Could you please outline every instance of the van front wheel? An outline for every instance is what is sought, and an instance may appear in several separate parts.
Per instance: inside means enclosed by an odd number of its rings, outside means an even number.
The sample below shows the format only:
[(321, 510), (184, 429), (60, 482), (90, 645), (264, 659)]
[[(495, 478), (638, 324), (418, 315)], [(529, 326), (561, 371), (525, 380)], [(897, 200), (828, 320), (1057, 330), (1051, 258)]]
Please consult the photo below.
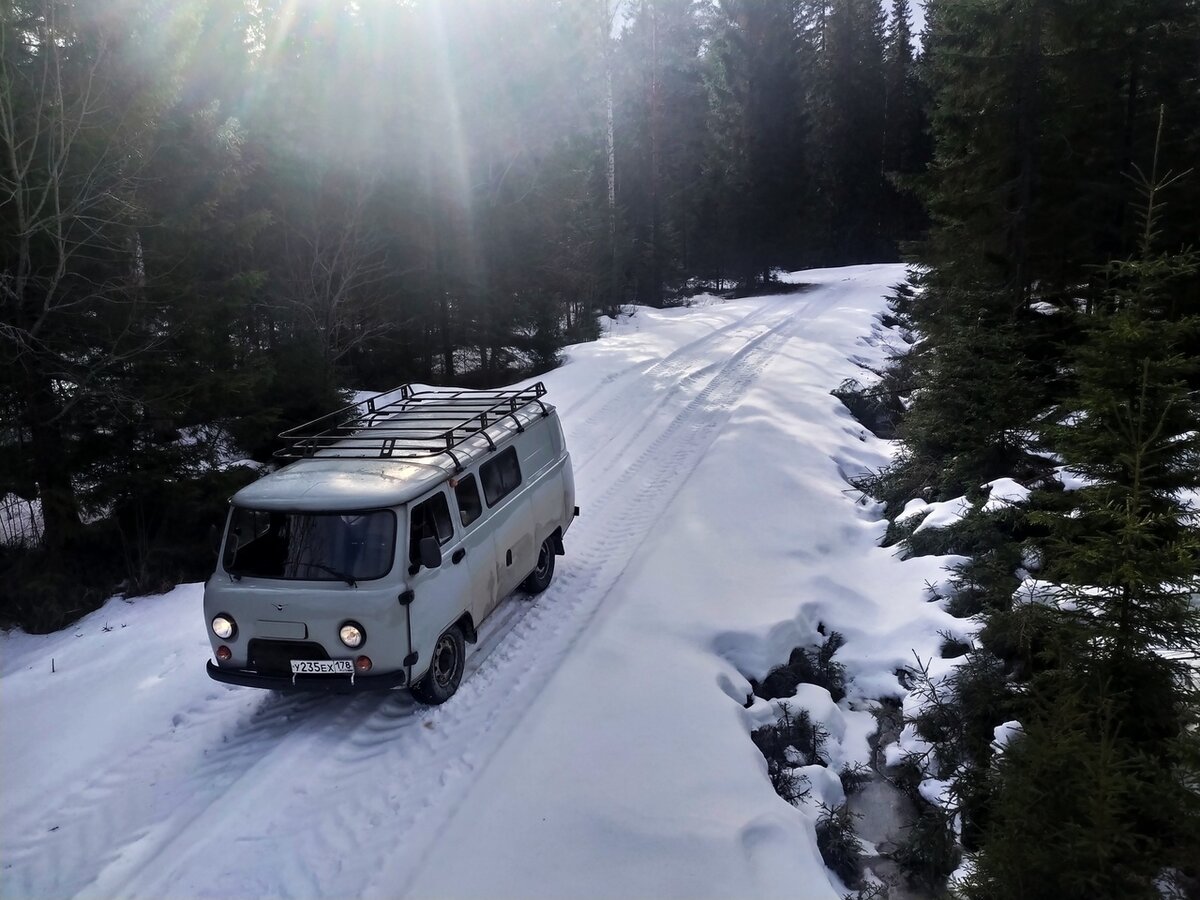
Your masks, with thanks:
[(438, 705), (448, 700), (457, 690), (463, 674), (465, 659), (465, 643), (460, 627), (454, 624), (440, 636), (435, 646), (429, 669), (424, 677), (412, 687), (412, 694), (420, 702), (430, 705)]
[(553, 537), (549, 537), (541, 545), (536, 567), (522, 583), (521, 588), (529, 594), (541, 594), (549, 585), (553, 577), (555, 566), (555, 543)]

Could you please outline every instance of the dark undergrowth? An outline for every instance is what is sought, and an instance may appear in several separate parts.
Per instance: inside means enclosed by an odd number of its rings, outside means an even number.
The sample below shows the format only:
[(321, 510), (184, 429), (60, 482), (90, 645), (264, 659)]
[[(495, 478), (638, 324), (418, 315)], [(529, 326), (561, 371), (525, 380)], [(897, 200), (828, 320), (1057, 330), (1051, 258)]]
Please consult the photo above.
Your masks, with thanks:
[[(829, 766), (824, 748), (828, 735), (819, 723), (814, 723), (806, 710), (795, 710), (782, 699), (779, 703), (780, 715), (774, 723), (755, 729), (750, 737), (767, 762), (768, 776), (777, 794), (794, 805), (809, 794), (809, 785), (806, 778), (795, 770), (808, 765)], [(756, 696), (769, 700), (792, 697), (801, 683), (812, 684), (825, 688), (836, 701), (846, 697), (846, 670), (832, 658), (845, 641), (839, 632), (830, 632), (819, 645), (794, 648), (787, 662), (774, 668), (761, 682), (751, 681)], [(856, 816), (843, 804), (834, 808), (822, 806), (816, 825), (817, 844), (824, 862), (857, 897), (886, 897), (886, 888), (866, 884), (863, 877), (863, 852), (855, 830)], [(859, 792), (874, 776), (868, 766), (845, 766), (838, 774), (846, 796)]]
[(806, 709), (794, 713), (788, 704), (780, 703), (780, 716), (775, 723), (755, 729), (751, 735), (751, 739), (767, 761), (769, 778), (777, 794), (792, 804), (808, 794), (808, 785), (803, 776), (795, 773), (794, 768), (809, 765), (827, 766), (829, 761), (821, 754), (828, 735), (820, 725), (812, 722)]
[(180, 583), (203, 580), (211, 573), (229, 496), (258, 475), (248, 467), (221, 472), (212, 472), (195, 479), (163, 482), (118, 505), (107, 518), (85, 526), (60, 549), (0, 547), (0, 628), (18, 626), (31, 633), (47, 633), (64, 627), (97, 608), (116, 593), (133, 596), (165, 592)]
[(751, 686), (755, 695), (767, 700), (790, 697), (794, 695), (798, 685), (804, 683), (817, 685), (828, 690), (835, 703), (845, 698), (845, 668), (833, 659), (836, 652), (845, 642), (844, 637), (836, 631), (831, 633), (818, 645), (810, 647), (796, 647), (790, 655), (788, 662), (772, 669), (761, 683), (751, 680)]
[(855, 828), (856, 817), (845, 804), (835, 808), (822, 807), (822, 813), (816, 824), (816, 835), (818, 849), (826, 866), (838, 876), (848, 888), (857, 889), (862, 885), (863, 853)]
[(885, 439), (894, 439), (897, 435), (899, 422), (903, 414), (903, 406), (897, 394), (885, 380), (868, 387), (853, 379), (846, 379), (831, 393), (843, 403), (857, 421), (878, 437)]

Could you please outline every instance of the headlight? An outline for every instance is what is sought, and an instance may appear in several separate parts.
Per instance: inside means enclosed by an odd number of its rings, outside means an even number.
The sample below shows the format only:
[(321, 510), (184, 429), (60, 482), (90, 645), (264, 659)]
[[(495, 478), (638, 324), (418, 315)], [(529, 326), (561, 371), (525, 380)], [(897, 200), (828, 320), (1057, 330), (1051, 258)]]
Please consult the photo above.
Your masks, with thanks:
[(356, 648), (362, 645), (365, 640), (365, 633), (361, 626), (354, 622), (347, 622), (340, 627), (339, 632), (339, 637), (343, 644), (350, 648)]
[(216, 636), (224, 640), (229, 640), (235, 635), (237, 628), (235, 621), (229, 616), (225, 614), (219, 614), (212, 619), (211, 626), (213, 631)]

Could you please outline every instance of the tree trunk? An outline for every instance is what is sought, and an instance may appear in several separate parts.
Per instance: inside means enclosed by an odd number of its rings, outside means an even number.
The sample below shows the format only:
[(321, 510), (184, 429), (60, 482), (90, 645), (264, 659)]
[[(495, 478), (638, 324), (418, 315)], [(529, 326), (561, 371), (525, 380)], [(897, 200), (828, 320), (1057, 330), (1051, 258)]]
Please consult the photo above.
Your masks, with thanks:
[(40, 363), (35, 362), (31, 371), (27, 372), (28, 382), (26, 417), (31, 433), (32, 454), (31, 461), (33, 474), (38, 486), (43, 518), (43, 540), (46, 547), (52, 550), (62, 549), (78, 532), (81, 524), (62, 430), (56, 418), (61, 409), (50, 378), (43, 370)]
[(454, 377), (455, 372), (454, 361), (454, 347), (450, 332), (449, 300), (443, 283), (439, 292), (439, 321), (443, 363), (443, 382), (448, 384)]
[(651, 148), (650, 171), (651, 243), (650, 304), (656, 307), (662, 307), (662, 257), (660, 181), (661, 156), (659, 86), (658, 29), (657, 8), (651, 5), (651, 53), (650, 116), (650, 142)]
[(605, 141), (609, 258), (608, 296), (606, 305), (614, 316), (619, 313), (620, 306), (618, 298), (619, 289), (618, 260), (616, 241), (615, 162), (613, 70), (611, 52), (611, 36), (612, 20), (609, 10), (609, 0), (601, 0), (603, 7), (601, 35), (605, 77), (605, 112), (606, 118)]
[(1031, 289), (1029, 234), (1037, 161), (1038, 123), (1040, 119), (1041, 64), (1042, 60), (1042, 10), (1040, 0), (1030, 3), (1029, 22), (1025, 24), (1024, 47), (1018, 61), (1021, 68), (1018, 74), (1020, 88), (1016, 134), (1019, 168), (1016, 190), (1016, 207), (1011, 234), (1015, 276), (1013, 285), (1014, 315), (1029, 303)]

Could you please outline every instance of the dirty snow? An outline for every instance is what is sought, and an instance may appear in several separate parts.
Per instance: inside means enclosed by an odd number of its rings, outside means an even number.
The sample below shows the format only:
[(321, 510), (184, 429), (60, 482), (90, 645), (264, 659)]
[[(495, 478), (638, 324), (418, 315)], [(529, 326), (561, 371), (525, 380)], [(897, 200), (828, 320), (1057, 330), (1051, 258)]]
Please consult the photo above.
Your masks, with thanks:
[[(565, 366), (543, 377), (568, 433), (581, 509), (552, 587), (534, 601), (514, 595), (485, 624), (458, 696), (439, 709), (417, 708), (405, 693), (351, 697), (289, 696), (209, 682), (200, 585), (184, 585), (163, 596), (112, 601), (70, 629), (47, 637), (13, 632), (0, 638), (0, 773), (4, 815), (0, 820), (0, 893), (7, 897), (47, 896), (690, 897), (838, 897), (843, 889), (816, 852), (813, 804), (794, 809), (774, 794), (749, 732), (772, 717), (776, 705), (759, 700), (746, 709), (750, 678), (760, 678), (795, 647), (820, 641), (819, 625), (843, 633), (849, 696), (836, 705), (823, 689), (801, 684), (793, 700), (828, 731), (831, 766), (868, 760), (877, 698), (907, 698), (896, 671), (937, 656), (941, 633), (970, 634), (925, 587), (946, 583), (948, 558), (902, 559), (878, 544), (886, 528), (879, 505), (856, 496), (844, 478), (888, 464), (894, 447), (864, 430), (829, 392), (868, 360), (880, 366), (888, 349), (878, 323), (887, 289), (905, 276), (897, 265), (792, 273), (809, 291), (622, 316), (598, 342), (569, 348)], [(842, 789), (832, 771), (807, 766), (815, 797), (839, 803)]]

